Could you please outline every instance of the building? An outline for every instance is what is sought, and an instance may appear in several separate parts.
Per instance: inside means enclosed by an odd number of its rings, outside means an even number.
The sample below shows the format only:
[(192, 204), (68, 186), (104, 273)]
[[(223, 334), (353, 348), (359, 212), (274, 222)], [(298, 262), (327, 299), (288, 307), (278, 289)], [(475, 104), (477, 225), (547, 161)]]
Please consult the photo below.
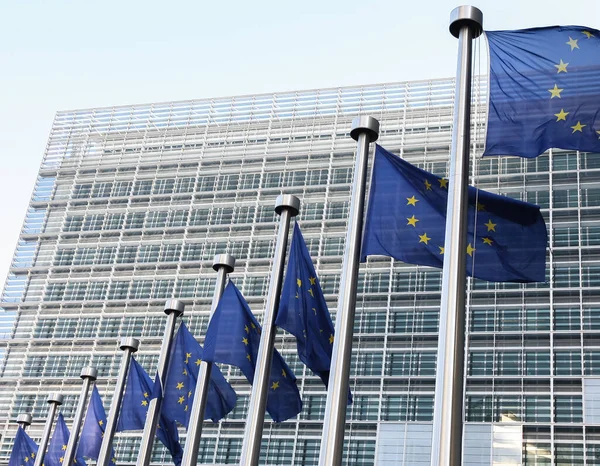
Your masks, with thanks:
[[(233, 277), (259, 318), (263, 310), (277, 225), (273, 202), (280, 193), (296, 194), (302, 201), (300, 220), (332, 313), (336, 308), (356, 143), (349, 136), (351, 119), (365, 113), (381, 120), (380, 145), (439, 175), (447, 175), (454, 87), (453, 79), (425, 81), (61, 112), (57, 113), (2, 297), (0, 320), (0, 463), (7, 462), (18, 413), (32, 412), (36, 422), (30, 429), (34, 437), (41, 435), (48, 391), (59, 390), (67, 396), (62, 411), (70, 422), (80, 388), (79, 370), (90, 363), (99, 369), (98, 385), (106, 406), (111, 396), (121, 355), (117, 345), (124, 335), (142, 338), (138, 359), (149, 371), (156, 363), (165, 320), (162, 308), (167, 298), (179, 298), (186, 303), (185, 321), (200, 340), (206, 328), (215, 275), (211, 267), (214, 254), (228, 251), (238, 259)], [(600, 261), (600, 154), (556, 152), (533, 159), (472, 157), (473, 183), (482, 188), (542, 205), (550, 236), (547, 282), (528, 285), (468, 281), (465, 464), (600, 464)], [(441, 271), (372, 257), (361, 268), (351, 382), (355, 402), (348, 410), (346, 464), (429, 464), (441, 281)], [(326, 395), (323, 385), (295, 357), (295, 339), (280, 332), (276, 344), (298, 376), (305, 409), (297, 421), (266, 425), (262, 464), (312, 465), (317, 463)], [(250, 386), (236, 369), (223, 369), (241, 398), (234, 412), (218, 425), (205, 423), (200, 458), (203, 463), (235, 463), (240, 453)], [(473, 154), (482, 153), (485, 125), (486, 79), (474, 81)], [(134, 464), (140, 433), (119, 434), (116, 448), (120, 465)], [(157, 445), (154, 459), (169, 464), (168, 454)]]

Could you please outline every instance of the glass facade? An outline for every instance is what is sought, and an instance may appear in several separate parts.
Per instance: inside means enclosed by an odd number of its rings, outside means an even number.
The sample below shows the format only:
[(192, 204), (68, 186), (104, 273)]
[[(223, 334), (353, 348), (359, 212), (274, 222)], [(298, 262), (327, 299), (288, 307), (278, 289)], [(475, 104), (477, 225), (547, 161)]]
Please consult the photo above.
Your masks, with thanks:
[[(426, 170), (447, 177), (451, 132), (454, 81), (438, 80), (60, 112), (56, 116), (1, 299), (0, 314), (0, 463), (7, 463), (18, 413), (30, 412), (36, 419), (29, 432), (37, 439), (42, 433), (48, 391), (60, 390), (67, 396), (62, 411), (69, 425), (81, 384), (78, 373), (88, 364), (99, 368), (98, 385), (106, 407), (110, 401), (121, 356), (118, 346), (121, 337), (132, 336), (142, 339), (138, 359), (150, 373), (155, 366), (165, 320), (162, 310), (165, 299), (180, 298), (186, 305), (184, 320), (201, 342), (207, 325), (215, 277), (211, 262), (215, 254), (229, 252), (238, 259), (232, 276), (260, 320), (263, 314), (277, 226), (274, 203), (280, 193), (295, 194), (303, 201), (299, 220), (335, 320), (356, 143), (349, 136), (351, 119), (359, 114), (369, 114), (381, 122), (380, 144)], [(600, 371), (600, 154), (557, 151), (529, 160), (517, 158), (480, 159), (485, 131), (486, 78), (474, 80), (472, 183), (484, 189), (542, 205), (550, 236), (546, 283), (524, 285), (468, 281), (465, 415), (468, 427), (489, 437), (489, 465), (500, 453), (491, 446), (508, 431), (523, 464), (600, 464), (600, 384), (595, 383)], [(344, 464), (386, 464), (397, 435), (408, 452), (413, 441), (431, 433), (442, 271), (374, 256), (361, 266), (350, 384), (355, 402), (349, 407)], [(295, 357), (295, 339), (279, 330), (276, 344), (298, 377), (305, 408), (297, 420), (265, 426), (261, 465), (317, 465), (326, 395), (323, 385)], [(222, 367), (240, 397), (236, 409), (220, 424), (205, 423), (200, 452), (200, 462), (234, 464), (239, 460), (250, 387), (237, 368)], [(118, 434), (116, 448), (119, 464), (134, 465), (141, 433)], [(154, 460), (169, 465), (169, 454), (157, 443)], [(403, 464), (416, 464), (406, 452)]]

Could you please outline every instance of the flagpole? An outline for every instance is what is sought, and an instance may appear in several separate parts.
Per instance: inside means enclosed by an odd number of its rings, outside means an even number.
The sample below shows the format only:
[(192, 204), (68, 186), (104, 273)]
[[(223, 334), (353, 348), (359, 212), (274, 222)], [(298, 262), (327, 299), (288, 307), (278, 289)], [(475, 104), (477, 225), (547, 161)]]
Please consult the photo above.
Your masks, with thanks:
[(64, 398), (62, 394), (58, 393), (52, 393), (48, 395), (47, 401), (50, 405), (44, 429), (35, 459), (34, 466), (42, 466), (49, 441), (51, 432), (58, 406), (62, 405)]
[[(182, 461), (182, 466), (196, 466), (198, 458), (198, 450), (200, 442), (208, 395), (212, 368), (212, 364), (203, 360), (199, 366), (198, 380), (195, 390), (192, 408), (187, 432), (187, 436)], [(235, 258), (229, 254), (220, 254), (215, 256), (213, 263), (213, 268), (217, 273), (217, 279), (215, 286), (211, 308), (209, 322), (219, 302), (225, 287), (227, 275), (233, 271), (235, 266)]]
[(460, 6), (452, 11), (450, 17), (450, 33), (459, 39), (459, 48), (454, 110), (446, 225), (438, 346), (433, 425), (431, 466), (448, 466), (461, 464), (462, 449), (465, 334), (466, 243), (467, 238), (468, 186), (470, 133), (472, 40), (482, 33), (483, 13), (473, 6)]
[(119, 413), (121, 408), (125, 385), (129, 370), (132, 355), (138, 350), (140, 342), (137, 338), (127, 337), (121, 340), (120, 348), (123, 352), (122, 359), (109, 412), (100, 450), (97, 462), (97, 466), (108, 466), (111, 460), (112, 444), (116, 430)]
[(83, 382), (71, 431), (69, 437), (63, 463), (66, 465), (72, 465), (75, 457), (77, 444), (85, 410), (88, 393), (92, 383), (97, 379), (97, 369), (89, 366), (83, 368), (80, 374), (80, 378), (82, 378)]
[(358, 275), (362, 237), (364, 205), (366, 186), (369, 145), (378, 139), (379, 121), (369, 116), (359, 116), (352, 121), (351, 137), (357, 141), (357, 148), (347, 232), (336, 320), (335, 333), (323, 431), (319, 459), (319, 466), (335, 466), (341, 464), (342, 457), (349, 383), (349, 378)]
[[(176, 299), (171, 299), (166, 302), (164, 312), (168, 316), (159, 357), (157, 371), (160, 379), (160, 383), (164, 383), (167, 374), (176, 321), (177, 318), (183, 315), (185, 306), (182, 302)], [(154, 441), (162, 403), (162, 398), (155, 398), (150, 401), (145, 424), (139, 453), (137, 461), (137, 466), (149, 466), (151, 458), (152, 448)]]
[(257, 466), (259, 459), (266, 404), (269, 387), (269, 383), (276, 329), (274, 323), (279, 305), (290, 224), (290, 220), (299, 213), (300, 201), (295, 195), (279, 195), (276, 201), (275, 210), (280, 216), (280, 223), (266, 304), (261, 336), (248, 412), (241, 456), (240, 466)]
[(28, 426), (30, 426), (32, 422), (32, 418), (31, 414), (20, 414), (17, 418), (16, 422), (24, 431), (26, 430)]

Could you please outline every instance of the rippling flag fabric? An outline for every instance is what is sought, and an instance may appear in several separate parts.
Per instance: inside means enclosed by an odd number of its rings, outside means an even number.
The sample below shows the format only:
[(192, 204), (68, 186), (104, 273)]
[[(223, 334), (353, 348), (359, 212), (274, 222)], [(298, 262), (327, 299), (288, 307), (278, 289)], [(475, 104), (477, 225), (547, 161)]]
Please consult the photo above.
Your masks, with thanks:
[(19, 425), (15, 438), (9, 461), (8, 466), (34, 465), (35, 459), (38, 449), (38, 447), (25, 431)]
[[(87, 457), (93, 459), (98, 459), (106, 425), (107, 419), (106, 414), (97, 386), (94, 385), (88, 406), (87, 412), (79, 440), (77, 453), (76, 457)], [(116, 464), (116, 457), (113, 449), (111, 452), (111, 463)]]
[(484, 155), (515, 155), (523, 157), (536, 157), (550, 148), (600, 152), (600, 32), (594, 29), (578, 26), (557, 26), (509, 31), (486, 31), (490, 60), (489, 108), (486, 145)]
[[(377, 145), (374, 161), (361, 255), (363, 261), (370, 255), (389, 256), (407, 263), (443, 268), (446, 214), (449, 181), (418, 168)], [(545, 267), (547, 231), (539, 206), (497, 195), (468, 186), (467, 246), (467, 275), (493, 282), (545, 282)]]
[[(44, 466), (67, 466), (63, 464), (64, 460), (64, 456), (66, 452), (70, 434), (62, 413), (58, 414), (53, 434), (48, 446), (48, 450), (44, 458)], [(78, 466), (86, 466), (85, 461), (81, 458), (77, 458), (74, 463)]]

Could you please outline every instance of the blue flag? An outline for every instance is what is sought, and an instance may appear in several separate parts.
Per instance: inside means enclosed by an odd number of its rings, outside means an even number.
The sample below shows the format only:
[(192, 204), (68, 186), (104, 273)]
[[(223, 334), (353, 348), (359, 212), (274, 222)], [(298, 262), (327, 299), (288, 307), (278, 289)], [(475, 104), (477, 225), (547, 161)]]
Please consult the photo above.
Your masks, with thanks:
[[(187, 427), (188, 426), (199, 369), (204, 353), (203, 349), (182, 322), (177, 332), (170, 359), (165, 385), (163, 389), (164, 393), (162, 412), (170, 419), (178, 422)], [(212, 369), (205, 415), (205, 419), (210, 419), (214, 422), (217, 422), (228, 414), (235, 406), (237, 398), (235, 392), (224, 377), (217, 366), (213, 365)]]
[(486, 32), (490, 55), (490, 89), (487, 137), (484, 155), (515, 155), (523, 157), (536, 157), (549, 148), (554, 148), (600, 152), (600, 59), (600, 31), (578, 26), (556, 26), (521, 30)]
[[(415, 167), (377, 145), (374, 163), (361, 255), (363, 262), (368, 255), (389, 256), (407, 263), (443, 268), (448, 185), (449, 181)], [(545, 278), (545, 265), (547, 234), (545, 223), (538, 206), (468, 187), (468, 191), (467, 258), (467, 273), (476, 278), (494, 282), (543, 282)]]
[(31, 466), (34, 464), (36, 455), (38, 450), (38, 446), (35, 443), (23, 429), (19, 427), (16, 434), (11, 454), (9, 460), (8, 466)]
[[(252, 385), (260, 340), (261, 327), (251, 311), (246, 301), (232, 281), (229, 281), (215, 310), (208, 327), (205, 338), (204, 356), (207, 361), (224, 363), (238, 367)], [(274, 350), (269, 385), (269, 391), (267, 399), (267, 410), (275, 422), (282, 422), (295, 416), (302, 410), (302, 403), (296, 383), (296, 377), (275, 348)]]
[[(285, 279), (278, 312), (275, 323), (279, 327), (285, 329), (296, 337), (299, 359), (328, 385), (329, 374), (334, 336), (334, 328), (320, 284), (298, 223), (295, 223)], [(349, 405), (352, 399), (349, 395)]]
[[(59, 413), (56, 422), (52, 439), (50, 440), (47, 452), (44, 458), (44, 466), (67, 466), (64, 462), (64, 456), (66, 452), (70, 434), (67, 426), (61, 413)], [(85, 466), (86, 464), (83, 458), (77, 458), (73, 464), (80, 466)]]
[[(132, 356), (130, 370), (129, 370), (126, 388), (123, 398), (116, 431), (142, 430), (144, 427), (152, 391), (153, 387), (153, 383), (149, 376), (138, 362)], [(163, 414), (161, 414), (158, 427), (156, 433), (157, 438), (163, 443), (170, 453), (176, 466), (181, 464), (183, 453), (179, 440), (178, 430), (175, 421), (170, 420)]]
[[(98, 459), (100, 451), (107, 420), (105, 411), (97, 387), (94, 385), (89, 402), (86, 416), (79, 440), (77, 453), (76, 457), (87, 457), (93, 459)], [(116, 464), (116, 457), (113, 449), (111, 452), (111, 463)]]

